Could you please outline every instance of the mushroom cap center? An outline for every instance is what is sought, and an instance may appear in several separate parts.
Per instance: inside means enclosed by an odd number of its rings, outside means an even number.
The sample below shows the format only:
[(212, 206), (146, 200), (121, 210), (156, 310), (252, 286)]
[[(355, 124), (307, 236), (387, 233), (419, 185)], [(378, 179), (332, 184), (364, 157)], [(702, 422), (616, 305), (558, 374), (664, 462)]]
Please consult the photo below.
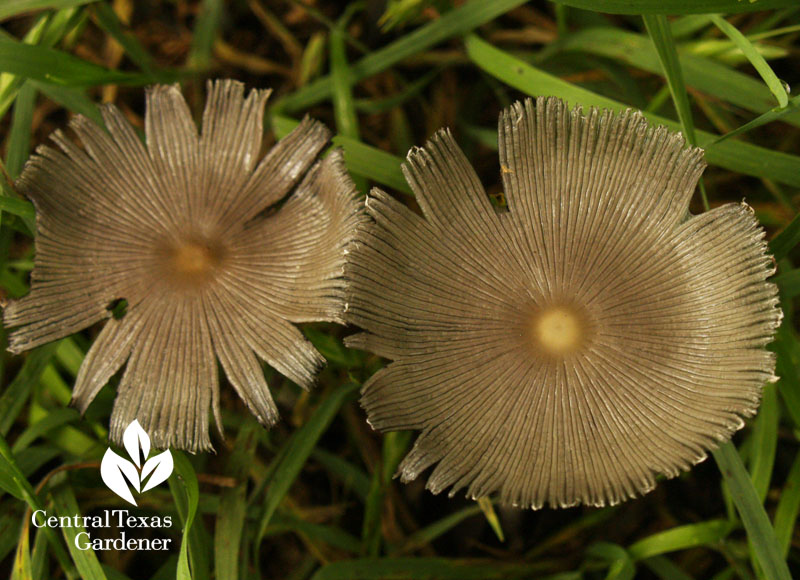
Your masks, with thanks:
[(177, 273), (188, 276), (203, 276), (210, 272), (216, 264), (217, 258), (209, 247), (196, 242), (189, 242), (176, 246), (173, 250), (171, 258), (173, 267)]
[(162, 268), (162, 272), (171, 283), (182, 289), (201, 288), (213, 279), (221, 266), (226, 252), (222, 246), (204, 238), (194, 236), (185, 238), (177, 242), (166, 243), (157, 253)]
[(533, 318), (530, 330), (533, 343), (540, 350), (555, 356), (563, 355), (577, 350), (584, 343), (586, 332), (586, 324), (578, 312), (571, 308), (562, 306), (546, 307), (535, 314)]

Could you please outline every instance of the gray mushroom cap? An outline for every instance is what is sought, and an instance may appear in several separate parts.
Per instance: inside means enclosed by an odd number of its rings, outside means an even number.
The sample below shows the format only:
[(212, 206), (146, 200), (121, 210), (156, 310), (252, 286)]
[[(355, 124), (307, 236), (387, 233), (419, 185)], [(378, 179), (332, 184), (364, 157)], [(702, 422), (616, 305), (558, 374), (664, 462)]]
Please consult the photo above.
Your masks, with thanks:
[[(331, 134), (322, 124), (307, 118), (260, 159), (263, 139), (263, 110), (270, 91), (252, 91), (245, 97), (242, 83), (226, 80), (210, 83), (200, 134), (177, 86), (153, 86), (147, 92), (144, 145), (117, 108), (107, 105), (102, 112), (107, 132), (80, 115), (70, 123), (83, 145), (82, 149), (57, 131), (52, 137), (59, 148), (39, 147), (16, 184), (34, 203), (37, 214), (36, 254), (30, 294), (6, 307), (3, 322), (12, 328), (9, 350), (16, 353), (71, 334), (108, 318), (81, 366), (73, 392), (73, 402), (82, 412), (126, 361), (111, 419), (111, 437), (118, 443), (127, 424), (137, 418), (157, 447), (175, 446), (193, 451), (209, 449), (208, 412), (212, 407), (220, 427), (217, 358), (233, 387), (262, 424), (271, 426), (278, 414), (266, 383), (259, 358), (305, 389), (313, 384), (315, 373), (325, 360), (292, 323), (315, 321), (343, 322), (345, 256), (364, 213), (338, 150), (317, 161)], [(120, 298), (128, 301), (127, 313), (120, 319), (111, 318), (110, 305)], [(275, 212), (267, 210), (293, 192)]]
[(500, 163), (508, 211), (495, 211), (472, 167), (447, 131), (440, 131), (424, 148), (411, 150), (404, 171), (424, 214), (420, 216), (377, 189), (366, 204), (374, 222), (362, 228), (348, 268), (348, 321), (365, 329), (346, 343), (393, 360), (364, 384), (361, 399), (371, 425), (378, 430), (414, 429), (422, 432), (398, 470), (405, 482), (435, 465), (426, 485), (434, 493), (464, 489), (474, 498), (495, 494), (505, 503), (526, 507), (614, 504), (653, 489), (658, 473), (672, 478), (706, 457), (707, 451), (728, 438), (757, 410), (764, 382), (774, 380), (774, 355), (765, 349), (782, 319), (775, 285), (765, 281), (775, 270), (760, 227), (747, 204), (729, 204), (689, 218), (688, 203), (705, 165), (701, 149), (686, 147), (681, 135), (648, 124), (640, 113), (569, 109), (561, 99), (536, 99), (513, 105), (502, 113), (499, 124)]

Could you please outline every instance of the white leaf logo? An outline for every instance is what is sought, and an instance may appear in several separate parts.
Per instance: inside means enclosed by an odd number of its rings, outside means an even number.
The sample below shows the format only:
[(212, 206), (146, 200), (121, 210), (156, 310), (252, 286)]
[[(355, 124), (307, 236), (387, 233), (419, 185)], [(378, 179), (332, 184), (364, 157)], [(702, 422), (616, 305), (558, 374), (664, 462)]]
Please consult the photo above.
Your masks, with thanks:
[[(129, 487), (128, 481), (139, 494), (151, 489), (168, 479), (173, 470), (173, 459), (168, 449), (163, 452), (148, 459), (150, 448), (150, 438), (135, 419), (126, 429), (123, 435), (123, 445), (133, 462), (126, 460), (109, 448), (106, 452), (101, 463), (101, 477), (106, 485), (120, 497), (133, 505), (137, 505)], [(148, 476), (150, 477), (142, 490), (141, 485)]]
[(141, 491), (144, 492), (155, 487), (168, 479), (173, 470), (173, 459), (169, 450), (165, 450), (164, 452), (148, 459), (142, 468), (141, 475), (142, 483), (152, 470), (152, 475)]
[[(150, 450), (150, 439), (137, 420), (134, 420), (126, 429), (123, 435), (123, 443), (126, 450), (137, 467), (141, 467), (142, 461), (147, 458)], [(140, 461), (140, 448), (142, 457)]]
[(133, 463), (121, 457), (109, 448), (106, 452), (101, 463), (101, 476), (106, 485), (119, 496), (135, 506), (137, 504), (131, 493), (125, 480), (126, 476), (138, 493), (139, 489), (139, 478), (138, 471)]

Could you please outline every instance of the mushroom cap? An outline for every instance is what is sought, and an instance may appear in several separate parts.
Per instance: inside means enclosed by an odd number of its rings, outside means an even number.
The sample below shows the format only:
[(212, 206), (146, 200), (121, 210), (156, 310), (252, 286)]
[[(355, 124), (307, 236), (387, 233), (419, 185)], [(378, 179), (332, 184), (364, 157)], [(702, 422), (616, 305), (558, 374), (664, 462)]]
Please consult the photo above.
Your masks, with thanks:
[[(302, 387), (310, 387), (324, 359), (292, 323), (315, 321), (343, 322), (345, 256), (364, 213), (338, 150), (317, 161), (331, 134), (322, 124), (307, 118), (262, 157), (264, 106), (270, 91), (252, 90), (246, 98), (242, 83), (226, 80), (210, 83), (200, 133), (177, 86), (151, 86), (147, 92), (144, 144), (120, 111), (110, 104), (102, 109), (106, 131), (79, 115), (70, 123), (83, 145), (82, 149), (58, 131), (51, 137), (59, 147), (40, 146), (17, 181), (17, 188), (34, 202), (37, 216), (36, 254), (30, 294), (4, 308), (4, 324), (12, 328), (9, 350), (16, 353), (68, 335), (107, 319), (81, 366), (73, 392), (73, 403), (83, 412), (102, 387), (126, 363), (111, 418), (111, 437), (119, 443), (127, 425), (137, 418), (158, 448), (173, 446), (195, 451), (211, 448), (208, 433), (209, 407), (213, 408), (220, 430), (217, 358), (230, 382), (261, 423), (268, 426), (277, 421), (277, 410), (266, 383), (259, 358)], [(110, 305), (126, 299), (127, 311), (122, 318), (112, 318)], [(278, 209), (269, 209), (288, 196)]]
[(658, 473), (672, 478), (706, 457), (707, 451), (727, 439), (757, 410), (764, 382), (774, 380), (775, 355), (765, 350), (781, 320), (776, 285), (765, 281), (775, 270), (760, 227), (747, 204), (729, 204), (691, 218), (688, 203), (705, 165), (701, 149), (686, 147), (682, 135), (649, 125), (640, 113), (571, 109), (557, 97), (519, 102), (502, 112), (499, 123), (500, 162), (507, 210), (494, 208), (470, 164), (447, 131), (439, 131), (424, 148), (411, 150), (403, 170), (423, 212), (421, 217), (380, 190), (374, 190), (366, 205), (374, 221), (362, 228), (348, 267), (348, 320), (366, 331), (348, 338), (347, 345), (370, 351), (393, 361), (364, 383), (361, 400), (370, 424), (378, 430), (416, 429), (422, 432), (398, 469), (407, 482), (435, 464), (426, 486), (435, 493), (451, 487), (450, 496), (464, 487), (473, 499), (497, 493), (501, 502), (523, 507), (614, 504), (653, 489)]

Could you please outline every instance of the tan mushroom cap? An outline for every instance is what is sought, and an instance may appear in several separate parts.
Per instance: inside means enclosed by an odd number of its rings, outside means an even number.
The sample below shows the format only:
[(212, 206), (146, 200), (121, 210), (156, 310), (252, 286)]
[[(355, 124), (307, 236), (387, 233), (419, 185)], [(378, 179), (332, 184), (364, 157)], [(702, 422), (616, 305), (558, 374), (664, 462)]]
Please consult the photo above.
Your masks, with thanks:
[(422, 432), (398, 470), (403, 480), (412, 480), (435, 464), (426, 486), (435, 493), (465, 488), (472, 498), (498, 494), (502, 502), (525, 507), (613, 504), (653, 489), (658, 473), (672, 478), (705, 458), (708, 450), (730, 437), (758, 407), (764, 382), (774, 380), (774, 355), (765, 349), (781, 320), (776, 287), (765, 280), (775, 271), (760, 227), (746, 204), (729, 204), (690, 218), (687, 206), (704, 167), (701, 149), (686, 147), (681, 135), (648, 124), (640, 113), (569, 109), (561, 99), (539, 99), (513, 105), (502, 113), (499, 124), (500, 163), (508, 211), (495, 211), (472, 167), (447, 131), (440, 131), (424, 148), (411, 150), (404, 171), (422, 209), (422, 218), (378, 189), (368, 200), (368, 211), (375, 221), (363, 228), (348, 268), (348, 321), (367, 331), (349, 338), (348, 344), (393, 360), (364, 384), (362, 402), (371, 425), (378, 430), (414, 429)]
[[(82, 412), (126, 361), (111, 419), (111, 437), (118, 443), (126, 426), (136, 418), (158, 447), (176, 446), (194, 451), (210, 448), (207, 418), (212, 407), (220, 427), (217, 358), (234, 388), (262, 424), (269, 426), (277, 420), (277, 410), (266, 383), (260, 359), (302, 387), (309, 387), (324, 360), (293, 323), (316, 321), (343, 322), (345, 256), (364, 213), (338, 150), (318, 161), (331, 133), (321, 124), (308, 118), (261, 158), (264, 106), (270, 91), (252, 91), (245, 97), (243, 84), (229, 80), (210, 83), (200, 134), (177, 86), (155, 86), (148, 89), (144, 145), (117, 107), (102, 108), (107, 132), (80, 115), (70, 124), (85, 147), (80, 148), (58, 131), (52, 136), (59, 148), (39, 147), (17, 182), (18, 189), (35, 203), (37, 214), (36, 254), (30, 294), (5, 308), (4, 324), (15, 328), (10, 337), (10, 351), (19, 352), (71, 334), (108, 318), (79, 370), (72, 401)], [(111, 318), (109, 306), (120, 298), (128, 301), (127, 313), (120, 319)], [(288, 196), (279, 209), (267, 211)]]

